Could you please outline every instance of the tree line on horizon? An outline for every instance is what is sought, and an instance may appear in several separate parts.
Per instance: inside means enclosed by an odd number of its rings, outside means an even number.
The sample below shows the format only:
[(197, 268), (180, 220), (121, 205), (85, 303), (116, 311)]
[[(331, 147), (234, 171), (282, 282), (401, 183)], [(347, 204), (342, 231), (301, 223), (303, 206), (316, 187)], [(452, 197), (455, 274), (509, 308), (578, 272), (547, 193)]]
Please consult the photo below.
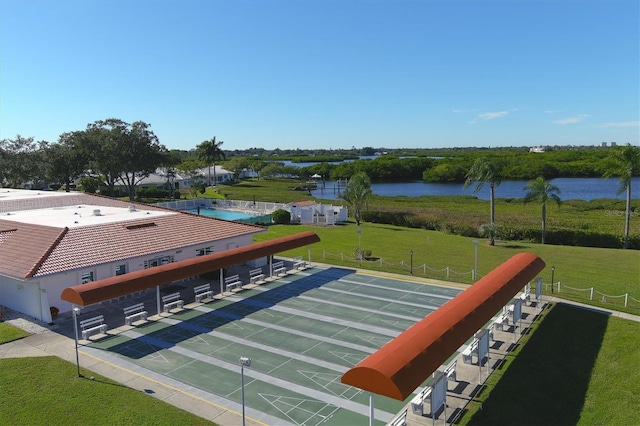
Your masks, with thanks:
[[(529, 152), (522, 148), (512, 149), (444, 150), (445, 156), (434, 155), (434, 150), (412, 150), (406, 157), (395, 153), (381, 155), (374, 159), (358, 159), (332, 164), (326, 160), (334, 157), (323, 150), (318, 150), (319, 156), (295, 157), (318, 161), (314, 166), (301, 168), (285, 165), (279, 161), (265, 159), (266, 151), (255, 152), (249, 157), (237, 155), (238, 151), (226, 151), (222, 149), (223, 142), (213, 138), (202, 142), (188, 152), (169, 150), (161, 144), (149, 125), (142, 121), (128, 123), (114, 117), (89, 123), (85, 130), (62, 133), (55, 144), (17, 136), (13, 139), (0, 139), (0, 185), (19, 189), (30, 182), (33, 186), (57, 184), (69, 191), (73, 182), (82, 177), (85, 191), (92, 192), (102, 184), (106, 185), (108, 195), (115, 195), (114, 185), (121, 183), (130, 199), (134, 201), (136, 188), (141, 179), (163, 167), (168, 178), (180, 172), (193, 177), (198, 169), (209, 167), (208, 185), (216, 184), (216, 162), (225, 160), (224, 167), (233, 173), (236, 181), (243, 171), (250, 170), (264, 178), (285, 176), (306, 179), (317, 173), (324, 179), (349, 179), (345, 200), (355, 208), (359, 224), (361, 205), (371, 193), (370, 181), (392, 181), (423, 180), (429, 182), (464, 182), (465, 188), (475, 183), (475, 194), (487, 183), (490, 188), (490, 220), (483, 231), (493, 240), (496, 232), (494, 206), (495, 190), (503, 180), (530, 180), (524, 202), (539, 200), (542, 206), (542, 244), (545, 237), (546, 202), (560, 203), (560, 189), (547, 181), (557, 177), (620, 177), (620, 192), (626, 192), (625, 248), (628, 248), (631, 207), (631, 178), (640, 175), (640, 149), (630, 144), (611, 148), (557, 149), (542, 153)], [(359, 151), (361, 155), (373, 155), (379, 152), (370, 146)], [(341, 158), (354, 158), (353, 149)], [(279, 149), (273, 154), (283, 154)]]

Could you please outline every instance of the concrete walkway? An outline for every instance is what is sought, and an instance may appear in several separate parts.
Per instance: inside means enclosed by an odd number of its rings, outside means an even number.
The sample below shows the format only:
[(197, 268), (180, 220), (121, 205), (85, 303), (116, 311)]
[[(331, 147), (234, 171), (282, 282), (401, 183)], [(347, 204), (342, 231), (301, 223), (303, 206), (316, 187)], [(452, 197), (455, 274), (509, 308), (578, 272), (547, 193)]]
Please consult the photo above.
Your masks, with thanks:
[[(101, 359), (90, 354), (82, 345), (78, 350), (80, 367), (120, 383), (134, 389), (142, 391), (168, 403), (201, 417), (222, 425), (234, 426), (243, 424), (241, 414), (208, 400), (204, 397), (196, 395), (190, 387), (181, 388), (180, 384), (163, 376), (152, 378), (131, 370), (122, 365)], [(71, 317), (63, 316), (57, 320), (56, 330), (49, 330), (26, 337), (15, 341), (0, 345), (0, 358), (34, 357), (43, 356), (56, 356), (75, 364), (76, 356), (74, 339), (67, 336), (73, 336), (73, 322)], [(615, 311), (564, 300), (556, 297), (544, 297), (543, 302), (552, 302), (565, 303), (601, 312), (624, 319), (640, 322), (640, 316)], [(426, 419), (410, 415), (408, 419), (414, 424), (423, 424)], [(263, 425), (263, 423), (247, 417), (247, 424), (252, 426)], [(477, 370), (470, 370), (469, 375), (475, 375)], [(509, 341), (512, 337), (505, 336), (505, 340)]]

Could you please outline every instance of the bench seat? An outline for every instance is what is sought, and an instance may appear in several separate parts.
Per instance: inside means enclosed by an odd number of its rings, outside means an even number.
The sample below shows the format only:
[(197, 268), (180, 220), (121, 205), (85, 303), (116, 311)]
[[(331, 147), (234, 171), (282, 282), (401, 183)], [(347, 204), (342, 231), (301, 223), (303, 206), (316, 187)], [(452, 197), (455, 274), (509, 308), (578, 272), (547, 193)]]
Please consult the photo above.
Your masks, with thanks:
[(130, 326), (131, 325), (138, 321), (146, 321), (148, 313), (145, 309), (143, 302), (135, 305), (130, 306), (123, 309), (125, 317), (125, 324)]

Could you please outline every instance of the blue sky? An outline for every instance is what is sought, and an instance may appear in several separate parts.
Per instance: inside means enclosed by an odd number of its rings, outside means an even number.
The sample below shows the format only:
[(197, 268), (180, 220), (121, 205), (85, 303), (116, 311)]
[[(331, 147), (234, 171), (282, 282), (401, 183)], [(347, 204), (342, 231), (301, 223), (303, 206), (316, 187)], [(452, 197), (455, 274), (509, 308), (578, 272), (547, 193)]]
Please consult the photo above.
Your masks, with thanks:
[(114, 117), (129, 121), (145, 120), (167, 148), (190, 149), (215, 135), (228, 150), (260, 147), (268, 149), (378, 147), (420, 148), (555, 145), (599, 145), (601, 141), (640, 144), (640, 9), (638, 0), (126, 0), (0, 0), (0, 138), (12, 138), (17, 134), (54, 142), (62, 132), (84, 129), (89, 122)]

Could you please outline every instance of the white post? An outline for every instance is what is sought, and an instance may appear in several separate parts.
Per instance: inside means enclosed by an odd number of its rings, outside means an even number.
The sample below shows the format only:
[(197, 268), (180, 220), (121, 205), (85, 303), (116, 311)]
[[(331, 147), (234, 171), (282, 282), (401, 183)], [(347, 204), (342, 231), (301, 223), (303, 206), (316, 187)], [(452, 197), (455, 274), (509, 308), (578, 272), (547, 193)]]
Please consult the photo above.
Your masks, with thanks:
[(624, 306), (627, 307), (628, 307), (628, 293), (626, 293), (625, 296), (625, 302)]
[(245, 408), (244, 385), (244, 367), (250, 367), (251, 363), (251, 359), (246, 357), (241, 357), (239, 361), (240, 362), (241, 370), (241, 384), (242, 406), (242, 422), (243, 426), (245, 426)]
[(369, 426), (374, 426), (375, 421), (374, 414), (374, 394), (370, 392), (369, 395)]
[(157, 311), (158, 317), (160, 317), (161, 311), (161, 299), (159, 286), (156, 286), (156, 293)]
[(309, 245), (308, 248), (308, 261), (310, 267), (311, 265), (311, 245)]
[(479, 241), (477, 240), (473, 240), (474, 248), (474, 270), (473, 279), (474, 283), (477, 279), (478, 271), (478, 251)]
[(593, 297), (594, 287), (591, 287), (590, 292), (590, 300), (593, 300)]
[(78, 347), (78, 323), (77, 318), (79, 314), (81, 309), (79, 307), (75, 306), (72, 309), (74, 321), (74, 327), (75, 345), (76, 359), (77, 369), (77, 373), (78, 377), (83, 377), (81, 373), (80, 372), (79, 360)]
[(220, 287), (220, 297), (224, 296), (223, 295), (224, 290), (223, 287), (223, 269), (221, 268), (219, 273)]

